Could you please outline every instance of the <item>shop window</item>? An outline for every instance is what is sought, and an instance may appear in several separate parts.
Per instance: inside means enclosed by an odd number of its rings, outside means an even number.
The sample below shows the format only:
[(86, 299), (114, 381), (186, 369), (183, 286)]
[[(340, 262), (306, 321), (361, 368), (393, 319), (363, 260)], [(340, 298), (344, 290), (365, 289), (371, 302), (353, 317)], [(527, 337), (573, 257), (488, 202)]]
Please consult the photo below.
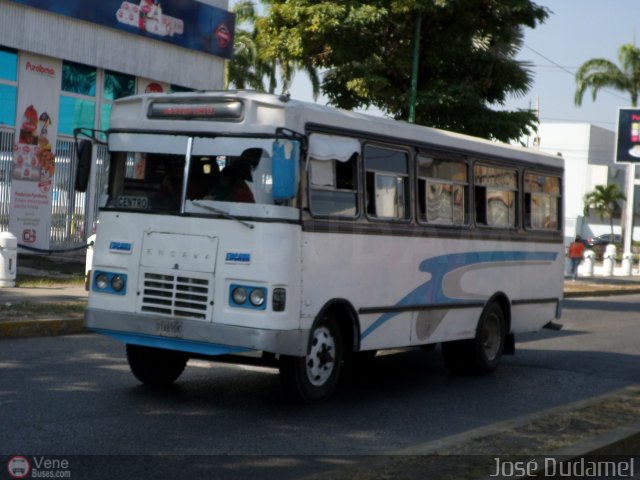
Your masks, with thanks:
[(4, 125), (15, 126), (15, 114), (17, 106), (17, 88), (14, 86), (0, 84), (0, 125)]
[(524, 198), (525, 220), (525, 227), (529, 229), (538, 230), (558, 230), (560, 224), (559, 220), (560, 204), (560, 178), (536, 173), (525, 173), (524, 180), (524, 186), (525, 194)]
[(493, 227), (512, 228), (516, 226), (517, 218), (517, 193), (518, 183), (516, 170), (482, 165), (475, 165), (474, 169), (476, 222), (478, 224)]
[(135, 77), (126, 74), (109, 71), (105, 71), (104, 80), (104, 87), (103, 98), (111, 101), (135, 94)]
[(171, 93), (188, 92), (192, 92), (195, 90), (192, 88), (190, 88), (172, 84), (170, 87), (170, 91)]
[(0, 80), (5, 80), (11, 82), (17, 82), (17, 72), (18, 56), (16, 51), (2, 47), (0, 47)]
[(417, 156), (418, 167), (418, 211), (420, 221), (434, 224), (451, 225), (465, 225), (469, 223), (466, 213), (468, 182), (467, 164), (461, 161), (456, 161), (434, 158), (430, 156), (421, 155)]
[(72, 135), (75, 128), (93, 128), (95, 123), (96, 101), (95, 102), (97, 72), (96, 68), (72, 62), (64, 61), (62, 71), (62, 89), (63, 93), (60, 97), (59, 122), (58, 134)]
[(87, 100), (80, 98), (71, 97), (62, 95), (60, 98), (59, 125), (58, 134), (69, 135), (73, 135), (74, 128), (93, 128), (95, 116), (96, 102), (92, 100)]
[(17, 71), (18, 57), (17, 52), (11, 49), (0, 47), (0, 125), (4, 125), (15, 126), (15, 119), (17, 104)]
[(409, 179), (408, 156), (406, 152), (378, 147), (367, 146), (364, 153), (366, 176), (366, 211), (369, 216), (375, 218), (402, 220), (408, 219), (410, 215), (409, 200)]
[(96, 68), (76, 63), (66, 61), (63, 62), (62, 77), (62, 90), (66, 92), (89, 96), (95, 96), (96, 92)]

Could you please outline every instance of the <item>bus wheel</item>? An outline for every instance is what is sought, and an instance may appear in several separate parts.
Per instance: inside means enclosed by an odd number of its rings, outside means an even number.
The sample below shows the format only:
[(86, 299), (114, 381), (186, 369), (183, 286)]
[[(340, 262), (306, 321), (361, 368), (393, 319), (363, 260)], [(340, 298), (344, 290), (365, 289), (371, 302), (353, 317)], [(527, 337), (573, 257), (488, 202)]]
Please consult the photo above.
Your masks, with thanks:
[(336, 321), (332, 316), (327, 316), (315, 325), (311, 333), (306, 357), (280, 356), (280, 374), (286, 392), (291, 396), (306, 403), (313, 403), (323, 401), (330, 397), (336, 386), (340, 372), (343, 355), (343, 347), (341, 333)]
[(133, 375), (144, 384), (157, 386), (170, 385), (181, 375), (185, 368), (189, 357), (185, 353), (169, 350), (127, 344), (126, 349), (128, 362)]
[(497, 367), (501, 359), (505, 345), (506, 333), (506, 323), (504, 313), (500, 305), (492, 302), (484, 311), (478, 323), (475, 339), (447, 342), (442, 344), (443, 359), (448, 369), (453, 373), (476, 373), (485, 374), (492, 373)]

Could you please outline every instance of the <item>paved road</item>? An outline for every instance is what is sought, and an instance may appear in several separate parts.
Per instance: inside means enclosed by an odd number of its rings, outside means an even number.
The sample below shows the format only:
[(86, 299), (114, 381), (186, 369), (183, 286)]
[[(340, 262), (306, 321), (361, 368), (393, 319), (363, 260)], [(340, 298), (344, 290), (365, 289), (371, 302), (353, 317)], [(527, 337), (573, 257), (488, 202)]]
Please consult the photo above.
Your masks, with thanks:
[(377, 357), (369, 367), (343, 385), (330, 403), (310, 407), (289, 404), (281, 397), (277, 372), (271, 369), (194, 361), (174, 388), (156, 389), (138, 385), (128, 370), (120, 343), (93, 334), (0, 341), (0, 454), (40, 453), (47, 455), (110, 454), (239, 455), (371, 455), (382, 454), (621, 388), (640, 382), (638, 342), (640, 335), (640, 295), (565, 301), (564, 331), (545, 331), (523, 337), (515, 356), (506, 358), (496, 374), (485, 378), (448, 376), (438, 353), (425, 354), (419, 350)]

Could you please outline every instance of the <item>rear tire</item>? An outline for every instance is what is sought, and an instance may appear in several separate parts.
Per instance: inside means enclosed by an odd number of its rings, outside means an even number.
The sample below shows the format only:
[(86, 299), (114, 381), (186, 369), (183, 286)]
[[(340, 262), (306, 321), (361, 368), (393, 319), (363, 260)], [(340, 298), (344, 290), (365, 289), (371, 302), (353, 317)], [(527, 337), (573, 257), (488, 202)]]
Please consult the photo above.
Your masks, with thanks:
[(491, 303), (483, 312), (478, 323), (475, 339), (446, 342), (442, 344), (443, 359), (447, 368), (453, 373), (467, 373), (488, 374), (493, 372), (499, 364), (504, 351), (506, 335), (506, 325), (505, 316), (501, 306), (497, 303)]
[(342, 336), (337, 321), (331, 316), (327, 315), (312, 328), (306, 357), (280, 356), (280, 374), (286, 393), (291, 397), (306, 403), (314, 403), (323, 401), (329, 398), (336, 387), (342, 366), (343, 352)]
[(162, 386), (170, 385), (177, 380), (184, 370), (188, 360), (188, 355), (182, 352), (127, 344), (126, 347), (127, 357), (130, 368), (134, 376), (143, 383), (147, 385)]

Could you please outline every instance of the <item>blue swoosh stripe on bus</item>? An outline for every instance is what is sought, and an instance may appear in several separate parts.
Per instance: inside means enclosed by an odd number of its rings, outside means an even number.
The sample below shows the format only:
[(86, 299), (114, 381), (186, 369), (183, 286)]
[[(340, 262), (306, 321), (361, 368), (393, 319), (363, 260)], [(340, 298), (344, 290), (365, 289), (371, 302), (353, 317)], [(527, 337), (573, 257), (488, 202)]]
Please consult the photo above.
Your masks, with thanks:
[[(552, 252), (492, 251), (487, 252), (472, 252), (452, 254), (435, 257), (420, 262), (419, 271), (431, 273), (431, 278), (411, 292), (397, 303), (397, 307), (426, 304), (459, 304), (467, 300), (451, 298), (446, 295), (443, 290), (443, 280), (445, 275), (457, 269), (471, 265), (485, 263), (497, 263), (517, 261), (523, 261), (532, 262), (536, 261), (553, 262), (559, 254)], [(398, 312), (390, 312), (381, 316), (361, 334), (361, 341), (390, 319), (399, 314)]]

